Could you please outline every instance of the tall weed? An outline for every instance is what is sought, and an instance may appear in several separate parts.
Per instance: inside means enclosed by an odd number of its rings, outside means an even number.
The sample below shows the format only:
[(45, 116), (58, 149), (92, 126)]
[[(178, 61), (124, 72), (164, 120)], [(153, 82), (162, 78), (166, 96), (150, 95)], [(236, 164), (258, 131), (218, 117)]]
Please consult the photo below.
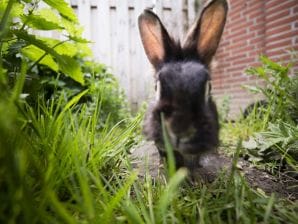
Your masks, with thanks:
[(261, 57), (262, 66), (248, 69), (247, 72), (250, 75), (255, 75), (263, 81), (261, 86), (247, 87), (251, 92), (263, 94), (265, 103), (262, 104), (260, 108), (256, 107), (254, 109), (257, 113), (259, 117), (256, 119), (249, 115), (246, 120), (265, 124), (263, 128), (252, 134), (249, 141), (244, 142), (244, 147), (251, 161), (258, 162), (267, 163), (272, 171), (277, 168), (279, 170), (286, 166), (287, 171), (289, 166), (297, 172), (298, 150), (298, 138), (297, 134), (298, 126), (298, 78), (297, 73), (290, 77), (291, 63), (285, 66), (271, 60), (264, 56)]

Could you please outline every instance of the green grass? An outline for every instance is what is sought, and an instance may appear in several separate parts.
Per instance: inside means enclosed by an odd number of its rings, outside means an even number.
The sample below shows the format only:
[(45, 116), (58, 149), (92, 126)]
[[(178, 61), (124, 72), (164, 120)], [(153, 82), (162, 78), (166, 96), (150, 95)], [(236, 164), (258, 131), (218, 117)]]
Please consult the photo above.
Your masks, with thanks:
[[(154, 180), (148, 175), (145, 179), (138, 179), (137, 173), (130, 168), (128, 152), (132, 145), (138, 142), (140, 125), (142, 119), (140, 115), (133, 119), (128, 120), (125, 127), (119, 123), (113, 126), (107, 121), (105, 128), (99, 128), (98, 123), (100, 112), (100, 101), (94, 113), (90, 115), (84, 106), (79, 110), (74, 106), (80, 96), (75, 97), (67, 104), (52, 102), (47, 104), (40, 102), (37, 111), (17, 99), (14, 93), (2, 96), (0, 103), (0, 176), (0, 223), (7, 223), (298, 223), (297, 203), (271, 195), (265, 195), (261, 192), (250, 188), (246, 182), (236, 169), (228, 176), (223, 174), (214, 183), (206, 185), (189, 186), (185, 180), (186, 172), (181, 169), (169, 178), (161, 176)], [(231, 136), (237, 135), (232, 131)]]

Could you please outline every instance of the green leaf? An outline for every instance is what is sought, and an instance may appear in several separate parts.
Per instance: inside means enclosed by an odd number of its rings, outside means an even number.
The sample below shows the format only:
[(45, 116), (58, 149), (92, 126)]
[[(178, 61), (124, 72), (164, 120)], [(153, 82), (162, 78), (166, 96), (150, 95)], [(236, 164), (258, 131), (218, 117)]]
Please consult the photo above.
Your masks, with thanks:
[[(23, 14), (24, 10), (24, 5), (16, 1), (14, 1), (12, 9), (11, 8), (10, 16), (14, 17), (18, 17)], [(4, 11), (6, 8), (9, 1), (7, 0), (1, 0), (0, 3), (0, 12), (4, 12)], [(2, 20), (2, 14), (0, 17)]]
[[(45, 51), (33, 45), (29, 45), (21, 50), (23, 54), (33, 61), (37, 61), (38, 60), (44, 55)], [(52, 69), (52, 70), (57, 72), (59, 69), (58, 65), (57, 64), (49, 54), (45, 56), (39, 63), (47, 66)]]
[(269, 59), (268, 57), (264, 56), (260, 56), (260, 59), (262, 63), (266, 65), (271, 69), (277, 71), (284, 71), (284, 67), (281, 65)]
[(64, 0), (44, 0), (44, 2), (55, 9), (63, 16), (74, 22), (77, 22), (77, 18), (73, 10), (70, 6), (70, 5), (65, 2)]
[(250, 92), (257, 93), (261, 93), (262, 91), (262, 89), (258, 88), (260, 87), (247, 85), (242, 85), (242, 87), (250, 91)]
[(72, 43), (68, 42), (61, 43), (61, 40), (58, 40), (50, 38), (40, 38), (49, 46), (57, 46), (54, 48), (57, 53), (62, 55), (66, 55), (72, 57), (76, 55), (78, 51), (78, 48), (76, 43)]
[(20, 96), (22, 92), (24, 86), (26, 75), (27, 68), (27, 64), (23, 61), (22, 60), (21, 66), (21, 70), (20, 75), (17, 76), (17, 79), (15, 85), (14, 84), (13, 94), (12, 98), (15, 100), (19, 99)]
[(82, 84), (84, 84), (84, 80), (80, 65), (76, 60), (66, 55), (58, 55), (60, 56), (56, 58), (59, 65), (59, 69), (64, 73), (66, 74), (76, 81)]
[(129, 189), (132, 185), (136, 179), (137, 177), (136, 173), (132, 173), (127, 180), (123, 186), (119, 186), (118, 190), (117, 191), (110, 201), (107, 205), (104, 212), (102, 219), (102, 223), (111, 223), (111, 220), (113, 212), (117, 206), (119, 206), (120, 203), (123, 198), (127, 193)]
[(248, 141), (244, 141), (242, 142), (242, 146), (247, 149), (256, 149), (258, 147), (257, 143), (254, 138), (250, 137)]
[(59, 26), (64, 26), (61, 23), (61, 18), (57, 12), (49, 8), (43, 8), (38, 10), (34, 13), (37, 15), (47, 20), (47, 21), (55, 23), (61, 25)]
[(90, 90), (86, 89), (75, 96), (67, 103), (61, 112), (58, 118), (56, 119), (62, 119), (63, 113), (64, 113), (68, 110), (73, 106), (77, 104), (82, 97), (83, 96)]
[(54, 57), (59, 66), (59, 69), (66, 75), (67, 75), (76, 81), (84, 85), (84, 81), (82, 72), (79, 64), (77, 61), (70, 57), (65, 55), (61, 55), (56, 52), (53, 48), (48, 46), (44, 41), (38, 39), (33, 35), (29, 34), (25, 31), (13, 30), (14, 34), (19, 38), (24, 40), (31, 44), (32, 44), (48, 53), (49, 54)]
[(84, 38), (77, 36), (68, 36), (69, 39), (75, 41), (75, 42), (84, 43), (90, 43), (92, 42)]
[(162, 220), (164, 221), (164, 214), (166, 214), (167, 209), (170, 204), (177, 194), (178, 188), (187, 175), (187, 170), (182, 168), (183, 169), (179, 169), (171, 178), (168, 184), (161, 195), (161, 196), (158, 201), (156, 209), (158, 216), (160, 222), (157, 223), (162, 223), (161, 219)]
[(29, 43), (34, 45), (50, 54), (55, 57), (59, 57), (59, 54), (52, 48), (48, 46), (45, 42), (41, 40), (36, 38), (36, 36), (29, 34), (26, 31), (22, 30), (13, 30), (12, 32), (20, 39), (27, 41)]
[(22, 19), (24, 23), (26, 22), (30, 27), (35, 28), (39, 30), (53, 30), (62, 29), (62, 27), (58, 24), (60, 23), (55, 23), (51, 21), (49, 21), (42, 17), (38, 15), (31, 15), (33, 14), (26, 16), (22, 16)]
[(68, 211), (61, 201), (60, 202), (55, 193), (55, 192), (47, 190), (49, 191), (46, 192), (47, 198), (48, 196), (49, 201), (51, 204), (51, 209), (52, 207), (55, 212), (56, 210), (57, 215), (66, 223), (77, 223), (75, 219), (72, 215), (70, 211)]
[(69, 20), (62, 17), (61, 20), (61, 26), (63, 26), (70, 36), (76, 37), (80, 38), (81, 37), (84, 30), (83, 27), (80, 26), (75, 24), (71, 21), (69, 21)]
[(62, 26), (64, 30), (67, 31), (68, 38), (77, 42), (79, 42), (84, 43), (89, 42), (81, 37), (81, 36), (83, 32), (83, 28), (79, 26), (79, 25), (63, 17), (60, 17), (57, 12), (49, 8), (43, 8), (39, 10), (34, 13), (36, 14), (48, 21), (51, 22), (58, 24), (61, 28)]

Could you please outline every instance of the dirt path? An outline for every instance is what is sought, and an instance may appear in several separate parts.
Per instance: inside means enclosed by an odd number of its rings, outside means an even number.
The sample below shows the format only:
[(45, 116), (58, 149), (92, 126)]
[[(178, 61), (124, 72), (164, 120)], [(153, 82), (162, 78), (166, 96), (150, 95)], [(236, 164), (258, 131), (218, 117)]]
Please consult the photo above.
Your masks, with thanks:
[[(282, 197), (286, 197), (290, 199), (294, 200), (298, 199), (298, 180), (295, 179), (283, 174), (279, 177), (274, 176), (262, 170), (260, 170), (252, 166), (249, 162), (242, 159), (239, 159), (237, 166), (241, 173), (243, 173), (250, 186), (254, 188), (258, 188), (262, 189), (265, 193), (269, 194), (274, 193)], [(163, 165), (160, 161), (159, 154), (153, 142), (144, 142), (132, 150), (132, 164), (133, 168), (138, 170), (140, 178), (144, 177), (147, 171), (155, 179), (162, 170)], [(232, 159), (226, 156), (221, 155), (219, 159), (222, 164), (226, 167), (231, 167)], [(204, 170), (204, 177), (208, 176), (208, 168)], [(201, 172), (198, 176), (202, 176)]]

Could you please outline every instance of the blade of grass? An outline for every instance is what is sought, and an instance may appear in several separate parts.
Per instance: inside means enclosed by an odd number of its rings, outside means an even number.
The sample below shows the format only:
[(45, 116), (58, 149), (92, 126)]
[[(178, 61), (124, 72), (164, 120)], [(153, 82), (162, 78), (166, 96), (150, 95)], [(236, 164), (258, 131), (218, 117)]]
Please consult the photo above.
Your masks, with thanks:
[(160, 198), (157, 204), (156, 210), (157, 216), (157, 222), (160, 223), (162, 223), (160, 222), (166, 223), (165, 217), (166, 219), (166, 217), (167, 209), (173, 199), (178, 193), (178, 188), (187, 175), (187, 171), (184, 169), (179, 169), (170, 179), (170, 180), (168, 184), (162, 193)]
[(174, 175), (176, 171), (175, 157), (174, 156), (173, 148), (169, 140), (169, 136), (166, 128), (164, 119), (164, 115), (165, 114), (161, 113), (161, 117), (162, 131), (163, 139), (166, 151), (167, 157), (167, 161), (166, 159), (167, 165), (167, 170), (169, 177), (175, 176)]

